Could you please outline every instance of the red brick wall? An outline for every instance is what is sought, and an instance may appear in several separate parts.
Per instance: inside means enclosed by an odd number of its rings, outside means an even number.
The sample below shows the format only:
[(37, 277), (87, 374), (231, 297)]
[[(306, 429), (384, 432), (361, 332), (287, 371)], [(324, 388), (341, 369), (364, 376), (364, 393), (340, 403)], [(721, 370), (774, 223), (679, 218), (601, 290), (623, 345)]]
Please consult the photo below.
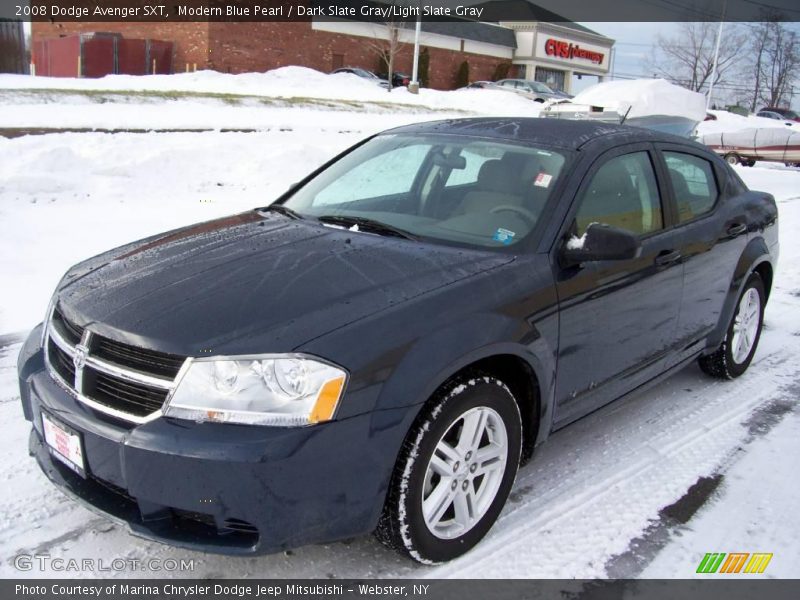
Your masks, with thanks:
[[(309, 23), (264, 23), (211, 23), (209, 30), (211, 65), (215, 70), (234, 73), (264, 71), (282, 66), (299, 65), (327, 72), (335, 68), (334, 54), (343, 55), (343, 66), (357, 66), (373, 71), (379, 71), (379, 60), (377, 51), (373, 46), (377, 43), (365, 38), (314, 30)], [(498, 58), (434, 48), (430, 48), (429, 86), (436, 89), (450, 89), (454, 88), (457, 69), (465, 59), (470, 64), (470, 80), (491, 79), (498, 64), (505, 60)], [(413, 45), (403, 44), (396, 58), (395, 70), (412, 74)]]
[(31, 31), (33, 40), (47, 39), (79, 33), (106, 32), (120, 33), (126, 38), (149, 39), (169, 41), (175, 41), (173, 61), (174, 72), (183, 72), (189, 63), (190, 70), (196, 62), (198, 69), (208, 68), (208, 23), (192, 22), (163, 24), (159, 23), (95, 22), (33, 22)]
[[(373, 42), (367, 38), (313, 30), (310, 23), (275, 23), (269, 22), (235, 23), (216, 22), (208, 23), (57, 23), (33, 23), (32, 28), (33, 40), (68, 34), (99, 31), (117, 32), (128, 38), (157, 39), (175, 42), (174, 71), (182, 72), (187, 63), (192, 67), (195, 62), (198, 69), (209, 68), (229, 73), (261, 72), (283, 66), (300, 65), (327, 72), (334, 68), (334, 55), (341, 55), (343, 66), (357, 66), (378, 72), (379, 59)], [(465, 60), (469, 63), (471, 81), (491, 79), (496, 67), (503, 59), (430, 47), (429, 87), (436, 89), (453, 89), (458, 66)], [(404, 43), (396, 59), (395, 70), (411, 74), (412, 66), (413, 46)]]

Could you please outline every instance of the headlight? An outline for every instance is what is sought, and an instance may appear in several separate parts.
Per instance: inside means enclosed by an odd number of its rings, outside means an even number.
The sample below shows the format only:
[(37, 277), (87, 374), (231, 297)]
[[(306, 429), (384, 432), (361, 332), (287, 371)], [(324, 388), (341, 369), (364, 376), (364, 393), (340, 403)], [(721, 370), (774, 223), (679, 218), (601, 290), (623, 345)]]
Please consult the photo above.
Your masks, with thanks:
[(190, 361), (166, 407), (165, 416), (202, 421), (207, 421), (284, 426), (308, 425), (332, 420), (348, 379), (346, 372), (340, 368), (307, 356), (291, 354), (244, 357), (203, 358)]

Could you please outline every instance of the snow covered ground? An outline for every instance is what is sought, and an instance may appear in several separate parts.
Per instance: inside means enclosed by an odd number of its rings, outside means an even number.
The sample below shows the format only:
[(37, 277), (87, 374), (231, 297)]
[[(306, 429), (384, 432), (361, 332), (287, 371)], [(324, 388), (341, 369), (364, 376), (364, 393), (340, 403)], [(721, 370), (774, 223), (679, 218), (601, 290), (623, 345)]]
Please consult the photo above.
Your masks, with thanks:
[[(800, 170), (762, 163), (738, 170), (749, 186), (774, 193), (780, 204), (782, 254), (759, 351), (747, 375), (734, 382), (711, 381), (694, 366), (646, 392), (607, 407), (554, 435), (521, 471), (508, 505), (488, 537), (473, 552), (447, 565), (426, 568), (402, 560), (369, 537), (258, 558), (230, 558), (194, 553), (140, 540), (62, 497), (44, 478), (26, 452), (29, 426), (20, 413), (15, 366), (20, 336), (42, 319), (52, 289), (67, 266), (104, 249), (163, 230), (266, 204), (304, 174), (350, 144), (374, 131), (455, 111), (502, 115), (529, 109), (528, 101), (514, 109), (515, 96), (500, 92), (503, 102), (479, 92), (464, 106), (454, 91), (409, 112), (406, 106), (327, 111), (323, 107), (229, 106), (217, 99), (199, 101), (185, 122), (231, 123), (237, 119), (264, 124), (264, 130), (251, 133), (70, 133), (0, 140), (0, 474), (5, 493), (0, 513), (0, 577), (65, 575), (54, 570), (18, 572), (12, 558), (20, 553), (42, 553), (61, 558), (144, 559), (193, 558), (195, 570), (174, 575), (200, 577), (638, 577), (691, 577), (705, 552), (773, 552), (765, 577), (798, 577), (800, 560), (797, 476), (800, 451), (800, 308), (800, 194)], [(48, 115), (47, 127), (75, 118), (94, 128), (106, 123), (137, 123), (150, 128), (176, 100), (75, 105), (35, 102), (39, 116)], [(303, 84), (290, 77), (270, 87), (254, 76), (252, 84), (208, 82), (203, 74), (190, 74), (184, 84), (193, 91), (295, 96)], [(24, 105), (12, 103), (10, 87), (25, 87), (19, 79), (0, 77), (0, 127), (40, 125)], [(160, 576), (165, 573), (127, 570), (119, 572), (65, 574), (71, 576)], [(138, 78), (132, 83), (147, 89), (168, 85), (157, 78)], [(82, 81), (50, 81), (42, 87), (90, 85)], [(713, 481), (706, 499), (703, 482)], [(115, 82), (100, 80), (106, 90)]]
[(50, 78), (0, 74), (0, 127), (123, 128), (217, 128), (284, 129), (296, 123), (297, 107), (309, 109), (305, 121), (331, 122), (331, 108), (348, 111), (358, 110), (360, 126), (373, 122), (378, 130), (387, 127), (380, 124), (385, 115), (412, 114), (412, 121), (473, 114), (518, 115), (536, 116), (542, 106), (514, 93), (494, 90), (465, 90), (450, 92), (422, 89), (418, 95), (409, 93), (406, 88), (395, 88), (390, 92), (357, 76), (349, 74), (330, 75), (302, 67), (285, 67), (268, 72), (234, 75), (205, 71), (167, 76), (140, 77), (116, 75), (95, 79)]

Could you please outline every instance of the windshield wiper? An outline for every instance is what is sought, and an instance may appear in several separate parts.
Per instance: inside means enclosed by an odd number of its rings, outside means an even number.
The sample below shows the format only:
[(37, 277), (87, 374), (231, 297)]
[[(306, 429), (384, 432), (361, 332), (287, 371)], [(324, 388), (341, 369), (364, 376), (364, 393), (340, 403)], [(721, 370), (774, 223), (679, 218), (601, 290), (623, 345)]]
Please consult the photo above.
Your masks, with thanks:
[(276, 212), (284, 215), (294, 219), (303, 219), (304, 217), (292, 209), (285, 206), (281, 204), (273, 204), (261, 210), (267, 211)]
[(409, 232), (386, 223), (365, 217), (337, 215), (324, 215), (317, 218), (320, 222), (347, 227), (351, 227), (355, 225), (366, 232), (402, 238), (411, 240), (415, 240), (418, 238)]

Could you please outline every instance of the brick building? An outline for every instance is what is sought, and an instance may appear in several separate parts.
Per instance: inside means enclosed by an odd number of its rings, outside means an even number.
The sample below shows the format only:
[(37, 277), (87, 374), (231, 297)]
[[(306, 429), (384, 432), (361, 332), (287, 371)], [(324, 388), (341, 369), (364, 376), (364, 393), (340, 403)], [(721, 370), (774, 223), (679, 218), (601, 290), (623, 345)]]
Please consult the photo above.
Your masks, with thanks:
[[(173, 68), (175, 72), (206, 69), (232, 73), (259, 72), (284, 66), (300, 65), (326, 72), (344, 66), (358, 66), (374, 71), (380, 71), (378, 53), (373, 47), (389, 37), (387, 28), (379, 24), (349, 21), (271, 22), (222, 22), (146, 23), (126, 22), (115, 23), (63, 22), (33, 22), (32, 33), (34, 53), (37, 41), (85, 33), (110, 32), (121, 34), (126, 38), (155, 39), (174, 42)], [(514, 32), (495, 23), (464, 22), (460, 23), (424, 23), (420, 43), (430, 55), (429, 86), (438, 89), (454, 88), (458, 66), (465, 60), (469, 63), (471, 80), (491, 79), (500, 63), (510, 65), (516, 44)], [(414, 29), (412, 24), (400, 31), (401, 48), (395, 60), (395, 70), (411, 73)]]
[[(174, 72), (199, 69), (209, 69), (228, 73), (261, 72), (283, 66), (298, 65), (326, 72), (345, 66), (358, 67), (377, 72), (383, 72), (375, 46), (389, 39), (389, 30), (384, 25), (354, 20), (315, 19), (307, 22), (113, 22), (36, 22), (32, 24), (33, 51), (36, 55), (37, 41), (93, 32), (107, 32), (142, 40), (162, 40), (172, 44), (170, 67)], [(484, 4), (498, 9), (497, 22), (455, 21), (422, 23), (421, 44), (429, 56), (428, 86), (437, 89), (455, 88), (458, 68), (465, 60), (469, 65), (469, 80), (491, 80), (501, 76), (535, 79), (557, 89), (571, 91), (574, 78), (590, 77), (602, 81), (611, 66), (613, 40), (522, 0), (493, 0)], [(395, 71), (412, 73), (414, 23), (409, 23), (398, 33), (402, 48), (395, 60)], [(512, 21), (501, 21), (502, 15), (512, 15)]]

